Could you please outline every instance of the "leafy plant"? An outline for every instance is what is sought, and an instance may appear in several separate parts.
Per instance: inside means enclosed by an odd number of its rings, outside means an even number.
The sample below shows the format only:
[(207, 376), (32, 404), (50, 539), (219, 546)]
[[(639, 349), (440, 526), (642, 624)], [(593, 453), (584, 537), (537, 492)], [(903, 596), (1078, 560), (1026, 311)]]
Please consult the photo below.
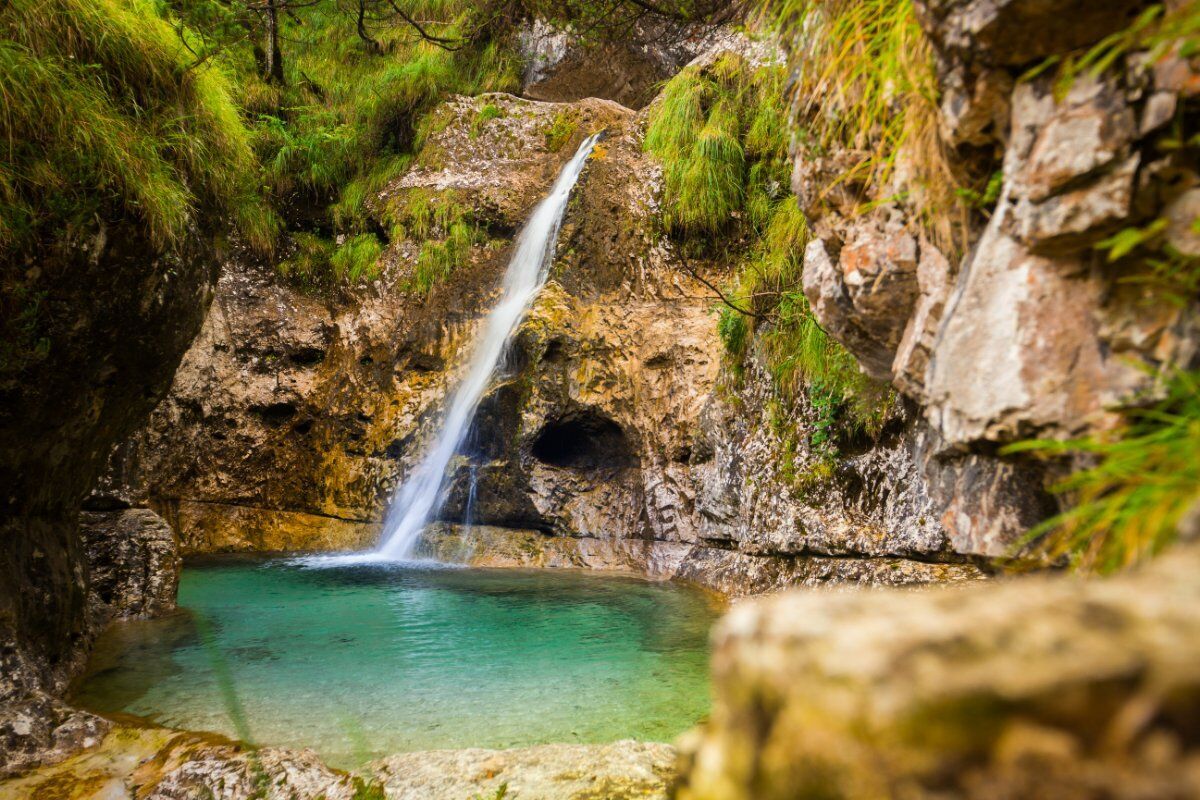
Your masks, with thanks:
[(1200, 372), (1178, 372), (1168, 380), (1165, 398), (1148, 408), (1126, 409), (1124, 426), (1112, 433), (1073, 441), (1030, 441), (1009, 446), (1007, 453), (1032, 453), (1045, 457), (1082, 456), (1093, 460), (1093, 466), (1076, 472), (1054, 488), (1074, 502), (1070, 509), (1031, 529), (1021, 544), (1033, 554), (1049, 560), (1066, 559), (1074, 569), (1109, 573), (1158, 553), (1177, 537), (1179, 521), (1200, 499)]

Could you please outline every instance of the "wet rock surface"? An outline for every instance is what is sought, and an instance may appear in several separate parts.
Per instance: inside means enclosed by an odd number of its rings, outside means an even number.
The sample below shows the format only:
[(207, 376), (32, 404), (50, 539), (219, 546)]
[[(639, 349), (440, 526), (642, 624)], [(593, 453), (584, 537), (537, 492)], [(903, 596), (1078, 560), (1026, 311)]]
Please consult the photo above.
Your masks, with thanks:
[(383, 785), (388, 800), (456, 800), (472, 796), (493, 797), (505, 785), (510, 797), (532, 800), (588, 800), (595, 797), (610, 800), (665, 800), (667, 786), (673, 773), (675, 751), (670, 745), (627, 740), (605, 745), (546, 745), (508, 750), (469, 749), (419, 752), (393, 756), (371, 764), (370, 771)]

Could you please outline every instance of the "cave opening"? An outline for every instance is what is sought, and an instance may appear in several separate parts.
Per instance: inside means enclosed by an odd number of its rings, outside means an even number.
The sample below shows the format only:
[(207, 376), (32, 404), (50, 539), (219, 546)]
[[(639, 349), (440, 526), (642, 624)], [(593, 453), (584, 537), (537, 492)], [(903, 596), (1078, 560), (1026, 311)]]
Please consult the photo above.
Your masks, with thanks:
[(572, 413), (545, 423), (533, 441), (531, 451), (532, 456), (542, 463), (557, 467), (578, 470), (619, 469), (633, 465), (637, 460), (627, 436), (618, 424), (600, 412), (589, 410)]

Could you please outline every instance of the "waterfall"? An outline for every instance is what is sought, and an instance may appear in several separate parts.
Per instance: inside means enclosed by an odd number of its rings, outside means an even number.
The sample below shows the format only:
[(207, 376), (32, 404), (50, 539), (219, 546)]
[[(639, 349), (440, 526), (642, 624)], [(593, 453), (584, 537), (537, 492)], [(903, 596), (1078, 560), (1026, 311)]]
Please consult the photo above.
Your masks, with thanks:
[(419, 534), (442, 505), (447, 467), (462, 444), (480, 401), (511, 337), (546, 279), (569, 196), (599, 135), (594, 134), (583, 142), (578, 151), (562, 170), (548, 195), (536, 207), (517, 238), (515, 249), (504, 276), (500, 298), (483, 323), (463, 378), (452, 394), (441, 426), (424, 457), (399, 488), (387, 513), (381, 544), (373, 555), (387, 559), (403, 559), (411, 557)]

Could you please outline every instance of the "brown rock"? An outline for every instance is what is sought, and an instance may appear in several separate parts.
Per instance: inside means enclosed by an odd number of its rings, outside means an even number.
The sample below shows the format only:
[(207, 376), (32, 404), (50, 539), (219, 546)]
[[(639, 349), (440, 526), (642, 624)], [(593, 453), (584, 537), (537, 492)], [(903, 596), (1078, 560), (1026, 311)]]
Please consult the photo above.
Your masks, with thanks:
[(1065, 576), (1046, 576), (956, 587), (858, 592), (796, 591), (737, 605), (713, 633), (714, 708), (709, 722), (681, 744), (683, 775), (674, 796), (680, 800), (780, 800), (801, 797), (947, 797), (1005, 800), (1075, 797), (1186, 799), (1200, 791), (1200, 778), (1193, 766), (1200, 753), (1200, 738), (1191, 721), (1200, 710), (1200, 619), (1192, 612), (1200, 597), (1200, 549), (1182, 547), (1144, 570), (1113, 579), (1088, 582)]
[(104, 619), (153, 617), (174, 610), (181, 566), (179, 547), (174, 533), (164, 520), (149, 509), (127, 509), (107, 512), (84, 512), (81, 516), (81, 530), (89, 568), (89, 586), (99, 613)]
[(993, 66), (1019, 66), (1084, 46), (1125, 28), (1129, 23), (1130, 15), (1142, 5), (1136, 0), (1110, 0), (1098, 3), (1087, 0), (917, 0), (915, 5), (922, 27), (941, 50), (967, 61), (978, 60)]

